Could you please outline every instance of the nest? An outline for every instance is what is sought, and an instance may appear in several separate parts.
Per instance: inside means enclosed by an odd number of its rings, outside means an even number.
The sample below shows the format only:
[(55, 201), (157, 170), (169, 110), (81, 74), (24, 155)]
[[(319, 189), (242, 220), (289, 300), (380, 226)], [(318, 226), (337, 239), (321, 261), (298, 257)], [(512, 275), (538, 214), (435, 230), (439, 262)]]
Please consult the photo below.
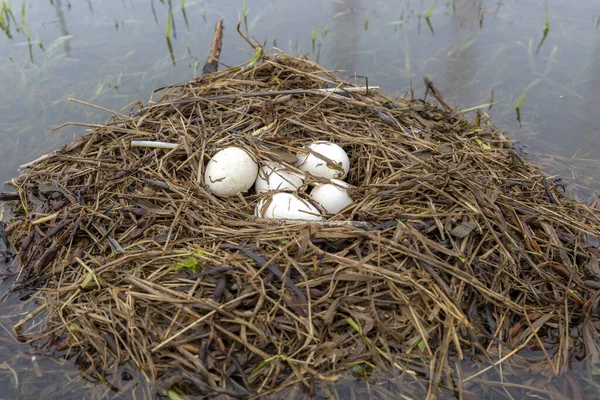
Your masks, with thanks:
[[(455, 390), (484, 376), (482, 366), (499, 359), (507, 366), (520, 349), (539, 347), (544, 361), (530, 367), (539, 374), (558, 375), (567, 370), (575, 353), (598, 361), (598, 314), (600, 214), (589, 206), (568, 199), (552, 181), (514, 151), (509, 141), (481, 113), (474, 124), (455, 111), (444, 111), (424, 101), (391, 99), (377, 89), (356, 92), (323, 89), (355, 86), (307, 59), (278, 54), (264, 57), (250, 67), (229, 69), (158, 90), (149, 103), (134, 105), (128, 115), (117, 113), (104, 125), (92, 127), (82, 139), (29, 165), (28, 171), (11, 182), (19, 196), (7, 231), (9, 242), (18, 247), (19, 275), (15, 290), (26, 291), (37, 308), (13, 327), (21, 340), (39, 343), (65, 358), (73, 358), (89, 375), (107, 378), (120, 366), (130, 364), (158, 387), (194, 387), (197, 393), (219, 393), (239, 397), (276, 392), (298, 383), (310, 387), (315, 380), (334, 381), (344, 370), (367, 377), (372, 370), (400, 372), (412, 383), (434, 395), (440, 386)], [(333, 141), (346, 149), (352, 164), (347, 180), (355, 203), (323, 222), (259, 220), (252, 215), (261, 196), (251, 192), (231, 198), (216, 197), (203, 185), (203, 168), (217, 150), (230, 145), (246, 148), (263, 161), (280, 161), (295, 169), (284, 157), (317, 140)], [(174, 149), (131, 148), (132, 140), (176, 143)], [(471, 370), (457, 374), (456, 363), (465, 358), (473, 360)], [(297, 195), (307, 199), (306, 186)]]

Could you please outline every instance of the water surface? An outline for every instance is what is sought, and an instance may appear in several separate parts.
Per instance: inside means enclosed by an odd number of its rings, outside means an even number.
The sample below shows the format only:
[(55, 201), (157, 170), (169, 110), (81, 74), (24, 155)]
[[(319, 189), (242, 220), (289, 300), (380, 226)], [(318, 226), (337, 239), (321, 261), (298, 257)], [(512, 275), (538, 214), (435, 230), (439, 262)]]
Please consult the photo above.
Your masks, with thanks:
[[(545, 18), (544, 3), (538, 0), (454, 0), (436, 2), (427, 25), (423, 15), (434, 4), (433, 0), (392, 1), (382, 0), (309, 0), (301, 1), (248, 0), (248, 15), (241, 28), (256, 38), (291, 54), (304, 53), (348, 79), (380, 86), (392, 95), (403, 96), (413, 91), (415, 97), (423, 97), (422, 75), (429, 74), (447, 99), (461, 110), (490, 102), (493, 93), (494, 106), (488, 112), (496, 123), (548, 172), (561, 175), (572, 195), (586, 201), (600, 188), (600, 21), (600, 5), (586, 0), (547, 0), (550, 32), (538, 50)], [(199, 74), (209, 50), (215, 23), (223, 17), (226, 25), (222, 62), (232, 66), (252, 58), (247, 46), (234, 29), (245, 5), (242, 1), (105, 0), (101, 1), (31, 0), (24, 3), (13, 0), (10, 27), (5, 16), (0, 37), (0, 182), (16, 176), (18, 166), (53, 150), (84, 133), (83, 128), (68, 127), (52, 133), (50, 129), (68, 121), (103, 123), (111, 113), (68, 101), (72, 97), (117, 111), (138, 99), (146, 101), (155, 88), (190, 79)], [(12, 398), (54, 397), (58, 388), (79, 389), (72, 397), (115, 395), (117, 389), (85, 382), (71, 364), (38, 355), (34, 370), (30, 355), (38, 351), (12, 340), (11, 328), (17, 318), (8, 316), (21, 310), (18, 302), (10, 301), (3, 305), (0, 321), (0, 368), (0, 384)], [(516, 120), (515, 105), (526, 92), (521, 108), (521, 122)], [(165, 36), (169, 12), (173, 15), (169, 42)], [(60, 371), (65, 380), (57, 380), (55, 371)]]

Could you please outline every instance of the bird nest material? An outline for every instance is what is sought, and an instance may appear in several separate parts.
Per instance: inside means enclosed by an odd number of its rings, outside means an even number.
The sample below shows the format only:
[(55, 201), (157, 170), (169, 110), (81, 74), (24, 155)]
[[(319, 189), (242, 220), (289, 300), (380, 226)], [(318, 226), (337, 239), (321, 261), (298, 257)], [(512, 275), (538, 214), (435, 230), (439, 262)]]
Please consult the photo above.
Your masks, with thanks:
[[(93, 126), (82, 139), (27, 166), (29, 170), (11, 182), (19, 196), (7, 231), (9, 242), (17, 246), (21, 269), (15, 290), (28, 290), (37, 309), (13, 327), (21, 340), (41, 343), (66, 357), (75, 357), (88, 374), (106, 377), (119, 366), (130, 363), (152, 382), (191, 383), (200, 391), (241, 397), (280, 391), (298, 382), (309, 386), (314, 379), (333, 380), (344, 370), (366, 375), (373, 369), (403, 372), (407, 377), (426, 377), (430, 394), (441, 384), (455, 388), (477, 375), (477, 367), (453, 380), (456, 359), (497, 360), (500, 347), (504, 363), (526, 346), (540, 346), (547, 361), (531, 367), (541, 373), (559, 374), (568, 368), (574, 348), (598, 361), (599, 249), (599, 211), (569, 199), (538, 169), (516, 154), (508, 140), (482, 114), (474, 124), (455, 111), (443, 111), (423, 101), (394, 100), (375, 89), (355, 92), (337, 89), (355, 86), (308, 59), (266, 54), (252, 67), (232, 68), (158, 90), (160, 99), (133, 106), (129, 115), (117, 113), (104, 125)], [(315, 140), (335, 141), (349, 153), (353, 204), (324, 222), (258, 220), (252, 215), (260, 196), (250, 193), (228, 198), (214, 197), (203, 184), (203, 169), (215, 151), (231, 144), (248, 149), (262, 161), (277, 160), (295, 168), (286, 157)], [(132, 140), (175, 143), (178, 147), (163, 149), (131, 147)], [(298, 195), (308, 199), (304, 185)]]

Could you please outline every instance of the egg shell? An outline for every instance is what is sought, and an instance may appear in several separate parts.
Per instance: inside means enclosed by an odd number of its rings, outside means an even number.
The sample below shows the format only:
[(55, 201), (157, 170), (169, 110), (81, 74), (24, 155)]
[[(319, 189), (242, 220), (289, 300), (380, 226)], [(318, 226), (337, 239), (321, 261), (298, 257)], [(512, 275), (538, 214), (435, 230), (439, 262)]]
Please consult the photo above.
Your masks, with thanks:
[[(348, 156), (344, 150), (338, 145), (334, 143), (325, 141), (316, 141), (307, 147), (313, 152), (304, 152), (302, 151), (298, 153), (298, 161), (296, 164), (300, 169), (309, 173), (317, 177), (321, 177), (329, 179), (343, 179), (347, 176), (350, 166), (350, 161)], [(338, 165), (344, 171), (331, 167), (326, 160), (318, 155), (325, 157)]]
[(255, 215), (259, 217), (274, 219), (288, 219), (311, 220), (322, 220), (323, 218), (318, 210), (311, 204), (307, 201), (291, 193), (279, 192), (261, 199), (257, 205)]
[(284, 191), (294, 191), (303, 184), (303, 177), (291, 171), (287, 171), (283, 168), (277, 166), (273, 163), (269, 163), (261, 167), (258, 172), (255, 183), (255, 191), (260, 194), (271, 190)]
[(332, 183), (320, 184), (314, 187), (310, 194), (311, 198), (321, 206), (329, 214), (336, 214), (346, 207), (353, 203), (352, 199), (349, 195), (347, 190), (348, 184), (342, 181), (331, 179)]
[(225, 197), (234, 196), (251, 188), (255, 181), (258, 174), (258, 165), (254, 156), (242, 148), (236, 147), (228, 147), (217, 152), (206, 165), (204, 177), (204, 181), (209, 190), (215, 195)]

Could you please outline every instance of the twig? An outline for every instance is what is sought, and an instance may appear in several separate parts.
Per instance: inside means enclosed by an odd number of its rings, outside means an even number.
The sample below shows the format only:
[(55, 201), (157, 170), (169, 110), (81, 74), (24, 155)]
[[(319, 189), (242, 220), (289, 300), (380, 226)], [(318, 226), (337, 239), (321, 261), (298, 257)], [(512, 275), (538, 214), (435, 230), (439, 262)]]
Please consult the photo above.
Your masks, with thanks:
[(6, 362), (5, 362), (1, 364), (0, 365), (4, 366), (7, 369), (11, 371), (15, 380), (15, 389), (18, 389), (19, 385), (19, 379), (17, 374), (15, 370)]
[(61, 150), (57, 150), (50, 153), (43, 155), (32, 161), (25, 164), (19, 166), (19, 170), (25, 169), (30, 167), (37, 163), (54, 157), (57, 156), (60, 151)]
[(119, 116), (126, 119), (134, 119), (119, 112), (114, 111), (101, 106), (90, 103), (80, 100), (73, 98), (68, 98), (68, 101), (70, 101), (84, 105), (88, 106), (89, 107), (98, 109), (109, 113), (115, 115)]
[(547, 195), (551, 203), (557, 205), (559, 204), (557, 200), (555, 198), (551, 191), (548, 183), (546, 177), (544, 177), (543, 176), (542, 181), (546, 195)]
[(18, 193), (0, 193), (0, 201), (10, 201), (19, 200), (20, 198)]
[(210, 52), (206, 62), (203, 68), (203, 74), (208, 74), (212, 73), (217, 72), (218, 68), (220, 55), (222, 47), (223, 31), (223, 18), (216, 23), (215, 32)]
[(171, 143), (154, 141), (131, 141), (131, 147), (144, 147), (153, 148), (174, 149), (176, 148), (181, 145), (175, 143)]
[(35, 225), (44, 223), (49, 221), (57, 217), (58, 217), (59, 213), (58, 212), (53, 214), (52, 214), (38, 219), (31, 222), (31, 225)]
[(440, 93), (437, 87), (433, 82), (429, 76), (425, 76), (424, 78), (424, 82), (427, 89), (427, 90), (431, 90), (431, 91), (436, 99), (444, 106), (447, 111), (453, 111), (453, 107), (448, 103), (446, 101)]

